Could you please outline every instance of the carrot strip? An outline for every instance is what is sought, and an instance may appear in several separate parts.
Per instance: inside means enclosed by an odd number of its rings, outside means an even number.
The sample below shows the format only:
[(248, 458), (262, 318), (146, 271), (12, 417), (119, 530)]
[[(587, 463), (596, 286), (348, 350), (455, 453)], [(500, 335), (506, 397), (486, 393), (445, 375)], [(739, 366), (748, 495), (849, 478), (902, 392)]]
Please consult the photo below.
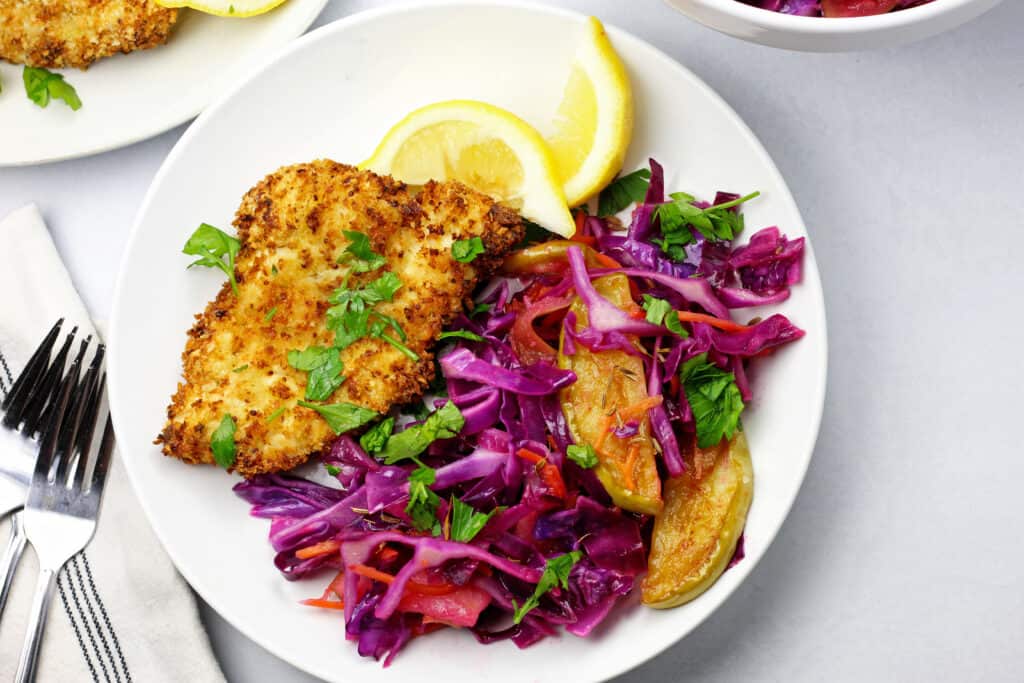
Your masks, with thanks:
[(624, 479), (624, 483), (627, 489), (631, 490), (635, 490), (635, 478), (634, 474), (636, 462), (639, 456), (639, 445), (635, 444), (629, 450), (626, 463), (624, 468), (620, 466)]
[(335, 540), (328, 540), (313, 545), (298, 549), (295, 553), (296, 558), (304, 560), (321, 555), (337, 551), (340, 547), (340, 543)]
[(335, 610), (344, 610), (344, 603), (340, 600), (333, 600), (312, 598), (310, 599), (301, 600), (301, 604), (321, 608)]
[(532, 463), (537, 464), (543, 462), (544, 458), (538, 454), (525, 448), (522, 448), (517, 450), (515, 454), (519, 457)]
[(595, 256), (596, 261), (601, 265), (607, 268), (619, 269), (622, 268), (621, 264), (614, 259), (602, 253), (597, 252)]
[(663, 402), (663, 397), (660, 395), (644, 398), (634, 404), (619, 410), (618, 414), (621, 419), (625, 421), (633, 419), (642, 419), (650, 409), (659, 405)]
[(358, 575), (387, 584), (391, 584), (394, 580), (394, 576), (368, 566), (360, 564), (348, 565), (348, 570)]
[(726, 331), (739, 332), (749, 329), (749, 326), (742, 325), (733, 321), (715, 317), (710, 315), (686, 311), (676, 311), (681, 322), (701, 322)]
[(601, 425), (601, 430), (599, 435), (593, 446), (596, 451), (600, 452), (603, 445), (612, 427), (614, 420), (614, 414), (605, 416)]

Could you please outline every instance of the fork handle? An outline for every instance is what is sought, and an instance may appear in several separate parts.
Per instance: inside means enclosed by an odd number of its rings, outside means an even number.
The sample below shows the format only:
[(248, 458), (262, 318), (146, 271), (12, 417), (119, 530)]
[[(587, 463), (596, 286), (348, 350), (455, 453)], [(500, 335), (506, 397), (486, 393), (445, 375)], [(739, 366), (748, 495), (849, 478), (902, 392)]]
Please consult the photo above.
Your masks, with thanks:
[(45, 567), (40, 570), (33, 602), (29, 625), (22, 651), (15, 679), (16, 683), (30, 683), (35, 680), (37, 659), (42, 641), (49, 606), (56, 584), (57, 570)]
[(11, 532), (5, 552), (0, 562), (0, 575), (2, 575), (0, 586), (0, 619), (2, 617), (14, 576), (26, 542), (23, 519), (23, 512), (19, 510), (11, 516)]

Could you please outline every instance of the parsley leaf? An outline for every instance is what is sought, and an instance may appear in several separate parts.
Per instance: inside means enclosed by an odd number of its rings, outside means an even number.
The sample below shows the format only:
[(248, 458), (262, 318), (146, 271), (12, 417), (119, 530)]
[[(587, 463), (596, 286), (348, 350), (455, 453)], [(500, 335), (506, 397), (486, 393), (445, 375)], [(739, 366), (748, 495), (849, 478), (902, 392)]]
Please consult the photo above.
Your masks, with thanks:
[(725, 371), (708, 362), (706, 353), (689, 359), (679, 371), (685, 394), (693, 412), (696, 427), (697, 445), (702, 448), (708, 448), (716, 445), (724, 438), (731, 438), (735, 434), (744, 405), (733, 374)]
[(317, 411), (325, 420), (336, 434), (340, 434), (362, 426), (377, 417), (377, 412), (349, 403), (344, 403), (325, 405), (319, 405), (303, 401), (298, 401), (298, 405)]
[(493, 304), (480, 303), (476, 303), (473, 308), (469, 315), (473, 317), (479, 314), (489, 312), (493, 308)]
[(318, 346), (313, 345), (302, 351), (293, 350), (288, 352), (288, 363), (294, 368), (308, 373), (305, 399), (313, 401), (324, 401), (347, 379), (342, 374), (343, 366), (338, 349)]
[(451, 248), (452, 255), (455, 260), (462, 263), (469, 263), (485, 252), (484, 246), (481, 238), (478, 236), (468, 239), (454, 241)]
[(548, 559), (543, 573), (533, 593), (522, 605), (517, 605), (513, 599), (514, 615), (513, 620), (515, 624), (519, 624), (527, 613), (539, 605), (539, 599), (560, 584), (563, 589), (568, 589), (568, 579), (572, 569), (582, 556), (578, 550)]
[(383, 420), (374, 426), (360, 437), (360, 444), (367, 453), (372, 453), (379, 452), (383, 447), (392, 434), (395, 421), (393, 417), (388, 417)]
[(250, 364), (243, 364), (232, 369), (233, 374), (234, 373), (238, 373), (242, 372), (247, 369), (248, 369), (249, 365)]
[(660, 223), (662, 238), (654, 240), (667, 255), (676, 260), (682, 260), (686, 258), (684, 247), (695, 240), (691, 227), (701, 233), (706, 239), (730, 242), (744, 229), (744, 220), (742, 214), (731, 209), (758, 196), (759, 192), (754, 193), (702, 209), (694, 204), (696, 198), (686, 193), (679, 192), (670, 195), (673, 201), (660, 205), (655, 213)]
[(184, 254), (200, 257), (188, 266), (190, 268), (194, 266), (214, 267), (220, 269), (228, 276), (232, 289), (237, 297), (238, 289), (234, 273), (235, 258), (240, 248), (240, 241), (215, 227), (203, 222), (188, 239), (182, 250)]
[(683, 328), (682, 324), (671, 305), (668, 301), (644, 294), (642, 306), (647, 313), (646, 318), (647, 321), (657, 325), (663, 325), (672, 332), (682, 338), (688, 337), (689, 333)]
[(486, 513), (478, 512), (470, 505), (452, 496), (451, 506), (450, 539), (459, 542), (469, 542), (479, 533), (497, 510)]
[(228, 469), (234, 464), (236, 457), (236, 448), (234, 437), (236, 430), (236, 423), (230, 414), (225, 414), (216, 430), (212, 433), (210, 445), (216, 464), (224, 469)]
[(651, 174), (650, 170), (645, 168), (618, 177), (602, 190), (599, 196), (597, 216), (602, 217), (613, 215), (621, 211), (633, 203), (643, 201), (647, 191)]
[(567, 457), (581, 467), (585, 469), (589, 469), (595, 467), (599, 462), (594, 448), (589, 444), (572, 444), (567, 446), (566, 453)]
[(287, 408), (287, 405), (282, 405), (270, 414), (265, 420), (266, 423), (271, 423), (283, 414)]
[(457, 435), (464, 425), (464, 418), (453, 402), (448, 401), (443, 407), (430, 414), (423, 423), (408, 428), (390, 437), (380, 454), (386, 464), (390, 465), (402, 460), (416, 457), (430, 446), (435, 440), (451, 438)]
[(39, 107), (47, 107), (51, 98), (63, 100), (73, 111), (79, 110), (82, 104), (73, 86), (64, 81), (63, 75), (52, 73), (46, 69), (26, 66), (23, 70), (23, 81), (27, 97)]
[(336, 476), (341, 473), (341, 468), (337, 466), (330, 464), (325, 464), (325, 468), (327, 472), (330, 476)]
[(383, 266), (387, 262), (383, 256), (374, 252), (371, 247), (369, 237), (364, 233), (356, 231), (343, 231), (343, 233), (350, 242), (339, 262), (348, 264), (354, 272), (359, 273), (370, 272)]
[(412, 520), (415, 528), (422, 531), (432, 529), (437, 521), (437, 511), (441, 499), (428, 487), (436, 481), (435, 469), (421, 465), (409, 475), (409, 500), (405, 510)]
[[(373, 309), (374, 305), (381, 302), (390, 302), (402, 285), (401, 280), (392, 272), (387, 272), (360, 289), (337, 288), (328, 299), (333, 306), (326, 311), (326, 322), (327, 328), (335, 333), (335, 347), (343, 349), (362, 338), (369, 336), (380, 338), (393, 346), (415, 362), (421, 357), (403, 343), (406, 339), (406, 335), (398, 322), (393, 318)], [(386, 332), (389, 328), (395, 331), (397, 338)]]
[(464, 339), (472, 341), (483, 341), (483, 337), (477, 334), (467, 330), (454, 330), (442, 332), (438, 339), (440, 341), (455, 338)]

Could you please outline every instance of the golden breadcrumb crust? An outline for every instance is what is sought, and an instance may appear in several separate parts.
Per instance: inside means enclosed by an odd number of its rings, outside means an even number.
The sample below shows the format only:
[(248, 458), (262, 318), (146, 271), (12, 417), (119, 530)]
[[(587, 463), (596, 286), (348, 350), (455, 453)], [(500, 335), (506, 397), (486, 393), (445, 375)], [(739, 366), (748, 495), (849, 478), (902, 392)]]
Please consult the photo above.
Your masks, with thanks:
[(177, 16), (177, 10), (161, 7), (151, 0), (0, 0), (0, 58), (16, 63), (36, 67), (58, 68), (75, 67), (84, 69), (98, 59), (118, 53), (125, 53), (154, 47), (165, 43)]
[[(445, 326), (462, 310), (477, 282), (498, 268), (505, 253), (522, 238), (523, 227), (516, 212), (457, 182), (430, 183), (415, 194), (401, 182), (328, 160), (280, 168), (246, 193), (234, 222), (242, 245), (236, 260), (237, 298), (227, 282), (191, 328), (183, 356), (184, 378), (167, 409), (168, 420), (157, 441), (165, 454), (193, 463), (213, 463), (209, 439), (226, 413), (236, 419), (236, 471), (246, 476), (291, 469), (328, 445), (335, 436), (315, 410), (295, 405), (305, 392), (306, 375), (288, 366), (287, 351), (333, 344), (333, 334), (324, 326), (328, 295), (344, 281), (348, 268), (338, 262), (349, 243), (342, 231), (362, 231), (387, 262), (382, 269), (350, 278), (352, 289), (391, 270), (403, 281), (392, 302), (378, 304), (375, 309), (398, 320), (408, 336), (405, 344), (422, 358), (416, 363), (381, 339), (365, 338), (340, 351), (346, 379), (326, 403), (350, 402), (381, 413), (421, 396), (435, 374), (431, 348)], [(487, 252), (467, 265), (452, 259), (452, 242), (479, 236)], [(268, 423), (268, 418), (283, 406), (284, 412)]]

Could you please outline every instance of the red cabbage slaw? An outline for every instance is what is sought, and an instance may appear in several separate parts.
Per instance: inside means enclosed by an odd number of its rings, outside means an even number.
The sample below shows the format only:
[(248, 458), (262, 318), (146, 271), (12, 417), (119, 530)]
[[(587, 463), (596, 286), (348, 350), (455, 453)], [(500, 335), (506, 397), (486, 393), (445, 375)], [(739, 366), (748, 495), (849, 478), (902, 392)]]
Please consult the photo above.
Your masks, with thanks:
[[(292, 476), (263, 474), (235, 486), (235, 492), (252, 505), (252, 515), (269, 519), (276, 567), (289, 581), (334, 572), (322, 596), (305, 601), (308, 605), (340, 611), (348, 640), (356, 641), (359, 654), (389, 663), (410, 639), (443, 627), (467, 627), (482, 644), (509, 639), (522, 649), (563, 629), (577, 636), (587, 636), (634, 586), (646, 569), (652, 518), (616, 508), (595, 473), (569, 454), (576, 448), (558, 393), (578, 378), (555, 363), (561, 334), (566, 355), (581, 345), (593, 351), (617, 349), (642, 357), (647, 377), (648, 413), (663, 478), (683, 473), (698, 425), (678, 378), (684, 363), (699, 356), (732, 375), (744, 403), (752, 398), (745, 365), (804, 334), (779, 313), (744, 325), (732, 321), (731, 310), (784, 301), (801, 276), (804, 239), (787, 239), (775, 226), (759, 230), (742, 246), (684, 224), (685, 250), (669, 255), (661, 208), (675, 200), (665, 197), (662, 167), (651, 159), (650, 181), (626, 231), (619, 231), (616, 219), (577, 213), (577, 233), (570, 241), (552, 240), (509, 256), (504, 274), (483, 286), (474, 310), (454, 320), (455, 341), (439, 351), (439, 383), (426, 408), (461, 416), (450, 438), (435, 439), (413, 458), (393, 461), (380, 446), (342, 434), (321, 459), (338, 484), (330, 487)], [(627, 275), (635, 300), (667, 302), (681, 323), (672, 325), (637, 310), (623, 311), (598, 293), (591, 281), (612, 272)], [(399, 433), (435, 419), (408, 409), (394, 411)], [(579, 330), (569, 307), (577, 295), (587, 307), (588, 325)], [(424, 526), (414, 507), (428, 496), (435, 516)], [(718, 193), (713, 204), (693, 202), (700, 209), (733, 203), (740, 195)], [(629, 421), (607, 438), (628, 438), (637, 432)], [(743, 229), (738, 204), (727, 217)]]
[(776, 12), (800, 16), (823, 17), (852, 17), (876, 15), (923, 5), (932, 2), (932, 0), (737, 0), (749, 5)]

